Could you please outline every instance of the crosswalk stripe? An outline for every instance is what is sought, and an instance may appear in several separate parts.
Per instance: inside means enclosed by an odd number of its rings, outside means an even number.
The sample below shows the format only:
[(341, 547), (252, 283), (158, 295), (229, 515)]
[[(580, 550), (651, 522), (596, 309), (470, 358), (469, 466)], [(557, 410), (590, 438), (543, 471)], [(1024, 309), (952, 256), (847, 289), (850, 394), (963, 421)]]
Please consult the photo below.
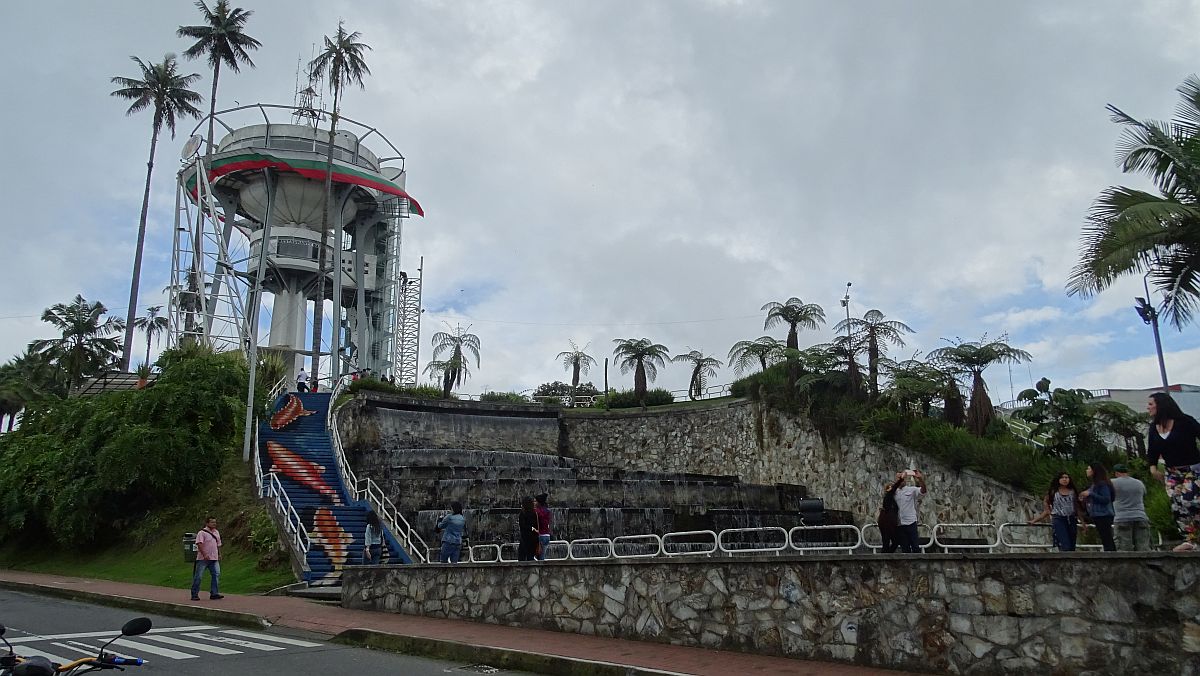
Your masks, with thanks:
[[(10, 638), (8, 643), (17, 644), (35, 642), (46, 640), (85, 638), (111, 637), (119, 634), (118, 630), (109, 629), (104, 631), (42, 635), (38, 635)], [(187, 626), (151, 629), (148, 633), (154, 634), (163, 633), (213, 630), (218, 627), (210, 625), (195, 625)]]
[(277, 636), (261, 634), (242, 630), (222, 630), (221, 634), (234, 635), (247, 638), (269, 641), (302, 647), (321, 647), (322, 644)]
[(33, 648), (23, 648), (19, 654), (24, 657), (39, 656), (49, 659), (50, 661), (62, 664), (72, 661), (71, 659), (61, 657), (57, 655)]
[(161, 635), (152, 636), (148, 635), (143, 638), (165, 643), (179, 647), (202, 651), (220, 655), (226, 655), (241, 654), (241, 651), (233, 650), (217, 646), (208, 645), (182, 639)]
[[(98, 655), (101, 648), (101, 645), (92, 645), (76, 641), (69, 641), (68, 643), (85, 648), (87, 648), (86, 654), (94, 655)], [(118, 652), (114, 650), (111, 647), (105, 648), (105, 652), (124, 658), (133, 658), (133, 656)]]
[(174, 650), (137, 641), (133, 641), (123, 638), (115, 641), (115, 644), (147, 653), (175, 659), (190, 659), (198, 657), (189, 653), (180, 652)]
[(187, 636), (213, 642), (229, 644), (247, 648), (250, 648), (267, 651), (275, 651), (284, 650), (284, 648), (279, 646), (260, 643), (223, 636), (216, 636), (200, 633), (188, 633)]

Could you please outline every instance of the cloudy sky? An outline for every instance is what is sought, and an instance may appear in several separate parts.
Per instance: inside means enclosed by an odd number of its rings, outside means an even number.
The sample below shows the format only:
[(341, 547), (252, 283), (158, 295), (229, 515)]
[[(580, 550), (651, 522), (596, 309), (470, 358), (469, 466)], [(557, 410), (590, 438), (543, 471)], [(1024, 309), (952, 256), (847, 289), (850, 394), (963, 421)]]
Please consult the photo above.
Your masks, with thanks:
[[(297, 64), (342, 19), (373, 47), (366, 89), (346, 94), (343, 113), (379, 127), (408, 157), (408, 188), (428, 212), (406, 225), (405, 268), (425, 258), (424, 363), (431, 333), (460, 322), (482, 339), (482, 362), (463, 391), (520, 390), (569, 376), (554, 358), (573, 339), (603, 362), (616, 338), (648, 337), (680, 353), (694, 348), (723, 358), (734, 341), (763, 336), (761, 304), (794, 296), (823, 305), (835, 324), (846, 282), (852, 281), (852, 314), (875, 308), (916, 328), (899, 357), (945, 345), (945, 339), (1007, 335), (1036, 358), (1010, 371), (1017, 392), (1042, 376), (1072, 387), (1150, 387), (1157, 382), (1152, 337), (1131, 308), (1142, 282), (1132, 278), (1094, 299), (1068, 298), (1064, 291), (1089, 203), (1108, 184), (1145, 185), (1119, 172), (1113, 160), (1118, 131), (1103, 108), (1110, 102), (1141, 118), (1169, 118), (1176, 104), (1175, 87), (1200, 64), (1200, 4), (1185, 1), (959, 2), (762, 2), (730, 0), (498, 2), (244, 0), (254, 13), (247, 31), (263, 43), (254, 69), (222, 74), (218, 104), (292, 103)], [(4, 28), (4, 199), (0, 357), (13, 355), (50, 328), (37, 320), (43, 308), (81, 293), (124, 315), (149, 138), (150, 114), (125, 117), (125, 104), (110, 96), (112, 75), (136, 75), (130, 54), (152, 61), (187, 47), (174, 30), (200, 18), (192, 3), (180, 0), (42, 1), (6, 6)], [(191, 122), (159, 144), (140, 306), (161, 303), (169, 275), (174, 171)], [(1171, 382), (1200, 383), (1200, 337), (1195, 328), (1163, 332)], [(996, 400), (1009, 399), (1009, 370), (1000, 366), (987, 373)], [(659, 386), (685, 388), (687, 369), (677, 364), (661, 372)], [(183, 69), (205, 76), (196, 89), (208, 96), (210, 72), (204, 62), (184, 62)], [(800, 337), (803, 344), (829, 340), (829, 327)], [(611, 380), (627, 387), (633, 380), (613, 369)]]

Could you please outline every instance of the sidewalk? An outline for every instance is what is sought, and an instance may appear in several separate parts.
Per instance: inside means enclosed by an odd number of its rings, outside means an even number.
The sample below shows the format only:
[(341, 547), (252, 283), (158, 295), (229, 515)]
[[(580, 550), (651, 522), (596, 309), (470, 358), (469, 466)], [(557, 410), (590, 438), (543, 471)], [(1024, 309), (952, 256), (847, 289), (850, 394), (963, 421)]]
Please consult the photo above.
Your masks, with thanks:
[[(187, 590), (5, 570), (0, 570), (0, 587), (141, 609), (147, 612), (244, 625), (261, 619), (269, 624), (311, 632), (332, 638), (344, 633), (343, 642), (380, 647), (402, 647), (405, 651), (460, 660), (468, 655), (503, 659), (505, 654), (540, 655), (590, 663), (621, 666), (607, 673), (664, 673), (724, 676), (731, 674), (774, 674), (800, 676), (859, 676), (904, 673), (837, 663), (815, 662), (728, 651), (722, 651), (445, 619), (345, 609), (292, 597), (228, 595), (219, 601), (189, 601)], [(552, 673), (585, 673), (586, 664), (572, 664), (559, 660), (557, 665), (546, 664)], [(516, 660), (516, 668), (529, 668), (530, 660)]]

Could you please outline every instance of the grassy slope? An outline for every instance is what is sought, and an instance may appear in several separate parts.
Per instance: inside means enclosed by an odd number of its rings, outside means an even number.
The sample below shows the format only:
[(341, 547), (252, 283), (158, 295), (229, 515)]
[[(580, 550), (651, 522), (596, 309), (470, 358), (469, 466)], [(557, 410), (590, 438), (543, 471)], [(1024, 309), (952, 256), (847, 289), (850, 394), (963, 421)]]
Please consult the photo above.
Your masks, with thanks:
[[(84, 551), (64, 550), (45, 543), (9, 543), (0, 548), (0, 567), (36, 572), (139, 583), (184, 589), (191, 585), (191, 564), (183, 561), (181, 534), (198, 530), (208, 513), (217, 517), (224, 544), (221, 550), (221, 590), (230, 593), (250, 593), (261, 592), (295, 581), (284, 554), (270, 551), (272, 535), (276, 530), (266, 517), (265, 507), (254, 498), (250, 469), (237, 458), (230, 458), (217, 479), (204, 490), (157, 514), (147, 517), (136, 530), (110, 546)], [(263, 542), (256, 551), (251, 541)]]

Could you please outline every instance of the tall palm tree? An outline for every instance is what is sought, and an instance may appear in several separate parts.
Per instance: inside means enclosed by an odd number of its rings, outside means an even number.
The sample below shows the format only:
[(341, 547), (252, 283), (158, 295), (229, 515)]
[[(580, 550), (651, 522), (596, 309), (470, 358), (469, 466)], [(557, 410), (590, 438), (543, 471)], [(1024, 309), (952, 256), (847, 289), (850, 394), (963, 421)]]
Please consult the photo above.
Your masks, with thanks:
[(735, 343), (731, 348), (728, 354), (728, 364), (735, 369), (735, 373), (739, 375), (750, 367), (753, 363), (758, 363), (764, 372), (770, 365), (782, 359), (785, 344), (770, 336), (763, 336), (753, 341), (744, 340)]
[(200, 112), (196, 105), (202, 101), (202, 96), (189, 88), (200, 76), (194, 73), (186, 75), (179, 73), (174, 55), (167, 54), (161, 63), (148, 64), (136, 57), (131, 57), (141, 71), (139, 76), (134, 78), (119, 76), (111, 78), (111, 82), (119, 87), (110, 95), (132, 101), (126, 112), (127, 116), (149, 108), (153, 110), (151, 141), (141, 210), (125, 329), (126, 333), (120, 363), (121, 370), (129, 370), (138, 297), (152, 175), (158, 136), (165, 124), (174, 139), (177, 118), (198, 117)]
[(452, 357), (446, 360), (431, 360), (423, 370), (433, 381), (439, 381), (442, 388), (442, 398), (449, 399), (452, 389), (466, 379), (470, 374), (468, 366), (465, 360)]
[(866, 312), (862, 318), (851, 318), (839, 322), (834, 328), (835, 332), (849, 331), (859, 337), (866, 345), (868, 364), (869, 395), (871, 399), (877, 398), (879, 392), (878, 383), (880, 358), (886, 357), (888, 343), (901, 347), (905, 345), (902, 337), (902, 333), (914, 333), (913, 329), (901, 321), (885, 320), (885, 314), (875, 308)]
[(55, 327), (61, 333), (59, 338), (32, 341), (30, 349), (43, 355), (65, 374), (68, 390), (78, 386), (84, 379), (110, 367), (122, 349), (120, 340), (114, 336), (126, 327), (120, 320), (105, 316), (107, 310), (101, 302), (88, 303), (80, 294), (69, 304), (55, 304), (43, 312), (41, 319)]
[(235, 73), (240, 72), (240, 66), (244, 64), (253, 68), (254, 64), (247, 51), (259, 49), (261, 43), (244, 32), (244, 26), (253, 12), (237, 7), (230, 7), (228, 0), (218, 0), (211, 11), (203, 0), (198, 0), (195, 4), (204, 18), (201, 25), (179, 26), (177, 36), (197, 40), (194, 44), (182, 53), (189, 59), (205, 56), (213, 70), (206, 152), (206, 156), (210, 159), (214, 149), (214, 120), (220, 71), (222, 63)]
[(993, 406), (987, 391), (983, 376), (984, 370), (993, 364), (1002, 363), (1019, 363), (1031, 360), (1032, 356), (1027, 351), (1012, 347), (1002, 340), (984, 342), (985, 338), (977, 342), (960, 341), (948, 347), (936, 349), (929, 353), (929, 359), (946, 363), (949, 367), (971, 375), (972, 388), (966, 423), (968, 429), (977, 437), (982, 437), (994, 416)]
[(714, 357), (705, 355), (700, 350), (692, 350), (687, 353), (678, 355), (672, 358), (671, 362), (683, 362), (692, 364), (692, 372), (689, 384), (689, 399), (694, 400), (700, 399), (703, 395), (709, 378), (716, 376), (716, 370), (722, 366), (722, 362)]
[[(340, 20), (334, 37), (324, 36), (324, 50), (309, 63), (309, 70), (312, 75), (326, 77), (333, 94), (333, 104), (328, 135), (325, 184), (322, 209), (322, 245), (319, 250), (317, 294), (314, 311), (313, 342), (312, 352), (310, 356), (314, 378), (319, 371), (320, 351), (323, 327), (323, 304), (328, 253), (327, 240), (329, 236), (332, 195), (333, 155), (336, 129), (340, 111), (340, 98), (342, 90), (347, 84), (358, 84), (361, 88), (365, 86), (363, 78), (371, 73), (363, 56), (371, 47), (357, 40), (361, 37), (359, 32), (348, 33)], [(340, 238), (334, 238), (340, 253)]]
[(1190, 322), (1200, 297), (1200, 78), (1191, 75), (1176, 89), (1182, 97), (1171, 123), (1138, 120), (1112, 105), (1107, 106), (1114, 122), (1125, 127), (1118, 148), (1118, 163), (1124, 173), (1139, 173), (1151, 179), (1160, 194), (1119, 186), (1109, 187), (1096, 198), (1083, 231), (1079, 259), (1067, 282), (1067, 294), (1087, 297), (1103, 291), (1125, 274), (1148, 272), (1155, 287), (1163, 292), (1162, 312), (1178, 328)]
[(136, 318), (134, 321), (135, 328), (140, 330), (145, 334), (147, 342), (146, 356), (144, 363), (150, 365), (150, 354), (153, 343), (159, 335), (165, 334), (168, 328), (168, 318), (157, 315), (162, 310), (162, 306), (150, 306), (147, 310), (146, 316)]
[(562, 360), (564, 369), (570, 369), (572, 374), (570, 405), (574, 408), (576, 394), (579, 384), (581, 374), (586, 375), (592, 367), (597, 365), (595, 359), (584, 352), (588, 346), (580, 349), (573, 340), (569, 340), (571, 350), (560, 352), (556, 358)]
[(786, 347), (790, 349), (798, 349), (798, 328), (817, 330), (820, 324), (825, 324), (825, 316), (822, 306), (815, 304), (806, 304), (800, 299), (796, 297), (791, 297), (784, 303), (768, 302), (759, 309), (768, 312), (764, 324), (764, 329), (769, 329), (782, 323), (787, 324), (789, 328), (786, 340)]
[(642, 408), (645, 409), (645, 399), (648, 382), (652, 382), (657, 378), (658, 367), (665, 367), (665, 360), (669, 358), (669, 349), (663, 345), (652, 343), (648, 338), (638, 339), (615, 339), (616, 346), (614, 353), (622, 374), (634, 369), (635, 380), (634, 384), (635, 394)]
[(477, 336), (468, 332), (470, 326), (465, 328), (459, 325), (449, 332), (439, 332), (432, 335), (433, 357), (434, 361), (425, 370), (432, 374), (430, 370), (442, 354), (449, 351), (449, 357), (441, 362), (437, 369), (443, 376), (444, 397), (448, 399), (451, 388), (463, 383), (469, 375), (467, 355), (473, 355), (478, 368), (480, 362), (480, 340)]

